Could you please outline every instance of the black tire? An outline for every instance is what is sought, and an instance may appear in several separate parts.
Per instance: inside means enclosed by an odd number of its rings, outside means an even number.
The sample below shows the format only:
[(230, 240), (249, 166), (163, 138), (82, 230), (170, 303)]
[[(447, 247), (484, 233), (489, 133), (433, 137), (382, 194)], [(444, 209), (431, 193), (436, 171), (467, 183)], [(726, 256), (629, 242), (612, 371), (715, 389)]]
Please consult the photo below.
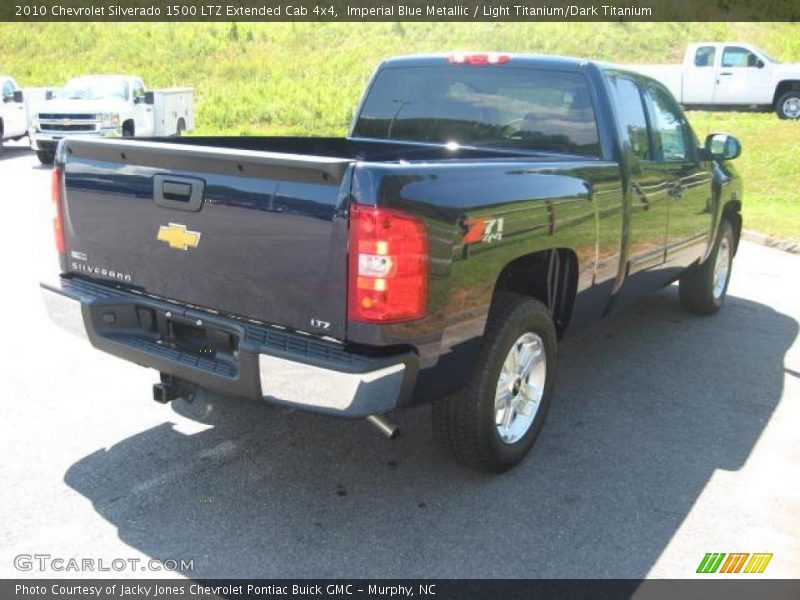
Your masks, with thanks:
[(42, 150), (37, 150), (36, 153), (37, 157), (41, 164), (46, 165), (51, 165), (54, 163), (55, 155), (54, 151)]
[(1, 157), (4, 151), (4, 141), (2, 135), (2, 130), (0, 130), (0, 155)]
[[(557, 364), (557, 335), (550, 312), (544, 304), (524, 295), (501, 292), (496, 295), (491, 309), (478, 359), (474, 370), (462, 391), (434, 403), (432, 413), (434, 431), (436, 436), (458, 462), (479, 470), (495, 473), (504, 472), (518, 464), (529, 452), (540, 432), (548, 412), (554, 387)], [(545, 358), (543, 392), (532, 422), (525, 433), (516, 442), (508, 443), (501, 439), (495, 415), (495, 397), (501, 371), (512, 347), (529, 331), (539, 337)]]
[[(731, 272), (735, 246), (735, 240), (733, 228), (729, 220), (723, 219), (720, 225), (718, 235), (711, 253), (702, 264), (696, 265), (682, 275), (679, 281), (679, 296), (681, 305), (687, 310), (698, 314), (709, 315), (716, 313), (724, 304)], [(727, 270), (722, 288), (717, 287), (716, 268), (722, 245), (727, 245)]]
[(124, 122), (122, 129), (122, 137), (126, 138), (135, 136), (135, 131), (133, 122)]
[(182, 118), (180, 119), (179, 119), (176, 126), (176, 130), (175, 137), (181, 137), (185, 131), (186, 129), (185, 122)]
[[(780, 96), (777, 101), (775, 107), (776, 112), (779, 118), (795, 120), (800, 119), (800, 91), (790, 91)], [(789, 110), (789, 107), (794, 107), (794, 110)]]

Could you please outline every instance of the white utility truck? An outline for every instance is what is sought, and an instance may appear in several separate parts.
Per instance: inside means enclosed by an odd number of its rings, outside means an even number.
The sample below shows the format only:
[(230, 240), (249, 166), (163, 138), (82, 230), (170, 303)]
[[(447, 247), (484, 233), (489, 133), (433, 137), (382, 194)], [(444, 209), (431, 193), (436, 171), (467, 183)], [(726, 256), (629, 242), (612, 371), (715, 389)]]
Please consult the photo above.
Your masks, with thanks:
[(51, 98), (40, 105), (32, 126), (32, 144), (42, 164), (52, 164), (58, 141), (67, 136), (116, 137), (143, 137), (180, 135), (194, 128), (193, 93), (192, 88), (175, 88), (146, 91), (143, 81), (140, 77), (123, 75), (92, 75), (73, 78)]
[(747, 43), (733, 42), (705, 42), (691, 44), (687, 47), (682, 65), (629, 65), (630, 69), (657, 79), (667, 87), (681, 104), (688, 108), (775, 110), (779, 117), (785, 119), (800, 119), (800, 64), (781, 63), (756, 46)]
[(28, 126), (27, 108), (22, 90), (17, 85), (14, 79), (8, 76), (0, 76), (0, 91), (2, 95), (2, 101), (0, 105), (0, 155), (3, 151), (4, 140), (19, 140), (27, 134)]

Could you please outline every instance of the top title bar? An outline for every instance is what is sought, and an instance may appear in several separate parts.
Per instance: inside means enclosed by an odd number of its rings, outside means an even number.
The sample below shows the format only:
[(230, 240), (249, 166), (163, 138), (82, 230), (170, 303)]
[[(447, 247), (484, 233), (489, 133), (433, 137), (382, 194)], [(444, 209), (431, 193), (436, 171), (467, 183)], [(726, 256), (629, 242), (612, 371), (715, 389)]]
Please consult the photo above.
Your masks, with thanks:
[(197, 21), (325, 21), (329, 22), (428, 21), (521, 22), (558, 21), (800, 21), (800, 0), (766, 0), (759, 2), (747, 0), (599, 0), (595, 2), (583, 0), (407, 0), (403, 2), (366, 0), (177, 0), (173, 2), (153, 0), (4, 0), (0, 5), (0, 21), (21, 22), (71, 22), (104, 21), (140, 22)]

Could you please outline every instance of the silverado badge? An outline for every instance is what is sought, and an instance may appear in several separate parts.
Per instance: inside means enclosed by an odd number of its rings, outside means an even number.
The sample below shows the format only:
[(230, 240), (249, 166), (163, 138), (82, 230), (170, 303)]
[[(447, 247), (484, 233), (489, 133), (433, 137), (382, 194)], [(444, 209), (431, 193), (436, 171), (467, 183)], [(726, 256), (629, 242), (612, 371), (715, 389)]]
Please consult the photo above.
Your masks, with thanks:
[(197, 247), (201, 236), (201, 232), (189, 231), (185, 225), (170, 222), (168, 226), (160, 226), (157, 236), (157, 240), (167, 243), (171, 248), (175, 249), (186, 250)]

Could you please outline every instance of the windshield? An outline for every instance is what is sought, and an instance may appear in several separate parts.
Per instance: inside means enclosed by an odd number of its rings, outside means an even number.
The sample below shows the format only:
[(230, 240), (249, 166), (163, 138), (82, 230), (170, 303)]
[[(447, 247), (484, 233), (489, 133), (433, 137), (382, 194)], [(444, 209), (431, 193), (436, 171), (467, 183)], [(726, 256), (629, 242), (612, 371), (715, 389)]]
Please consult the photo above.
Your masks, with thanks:
[(445, 64), (437, 66), (383, 68), (370, 87), (352, 134), (359, 137), (507, 148), (597, 156), (601, 152), (594, 112), (586, 82), (580, 74), (532, 68), (457, 66)]
[(69, 81), (60, 91), (59, 96), (68, 99), (100, 99), (116, 97), (124, 99), (128, 98), (128, 86), (124, 77), (80, 77)]

